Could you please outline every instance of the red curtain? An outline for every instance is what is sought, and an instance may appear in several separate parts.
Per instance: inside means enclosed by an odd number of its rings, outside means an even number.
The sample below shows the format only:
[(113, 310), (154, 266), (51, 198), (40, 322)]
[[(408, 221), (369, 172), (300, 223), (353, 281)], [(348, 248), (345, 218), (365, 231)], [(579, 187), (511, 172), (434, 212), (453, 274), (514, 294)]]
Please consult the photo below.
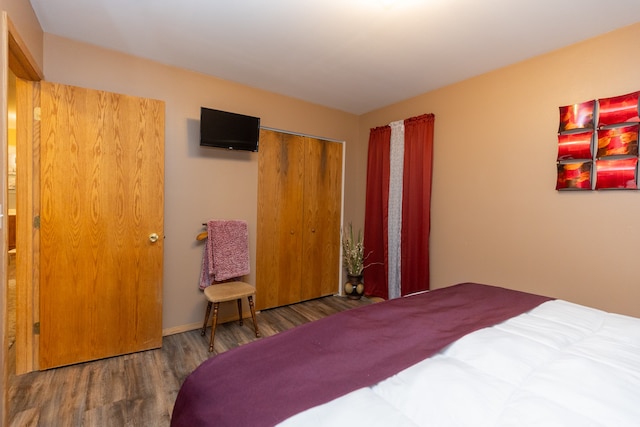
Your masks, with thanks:
[(429, 253), (430, 211), (433, 147), (434, 114), (427, 114), (405, 120), (405, 141), (402, 218), (401, 253), (401, 294), (405, 295), (418, 291), (429, 289)]
[(387, 249), (388, 229), (387, 225), (388, 213), (388, 204), (390, 141), (391, 130), (390, 125), (371, 129), (369, 141), (364, 231), (363, 241), (366, 267), (363, 273), (366, 294), (387, 299), (388, 295), (387, 268)]
[[(429, 254), (430, 210), (434, 124), (435, 116), (431, 113), (405, 120), (402, 215), (401, 250), (401, 295), (429, 289)], [(371, 129), (369, 142), (364, 239), (364, 252), (369, 255), (365, 262), (368, 266), (364, 271), (365, 294), (388, 299), (388, 223), (391, 126), (384, 126)]]

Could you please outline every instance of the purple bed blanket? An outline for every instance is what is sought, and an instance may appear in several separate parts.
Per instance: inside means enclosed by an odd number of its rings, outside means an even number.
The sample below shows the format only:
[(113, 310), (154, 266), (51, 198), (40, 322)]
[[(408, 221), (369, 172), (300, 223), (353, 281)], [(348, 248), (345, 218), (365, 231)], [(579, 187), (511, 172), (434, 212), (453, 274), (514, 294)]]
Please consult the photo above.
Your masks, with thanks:
[(322, 404), (362, 387), (370, 386), (432, 355), (459, 338), (473, 331), (496, 324), (532, 309), (550, 298), (497, 287), (472, 283), (465, 283), (445, 288), (348, 310), (233, 349), (205, 361), (186, 379), (178, 394), (173, 411), (171, 427), (217, 426), (272, 426), (303, 410)]

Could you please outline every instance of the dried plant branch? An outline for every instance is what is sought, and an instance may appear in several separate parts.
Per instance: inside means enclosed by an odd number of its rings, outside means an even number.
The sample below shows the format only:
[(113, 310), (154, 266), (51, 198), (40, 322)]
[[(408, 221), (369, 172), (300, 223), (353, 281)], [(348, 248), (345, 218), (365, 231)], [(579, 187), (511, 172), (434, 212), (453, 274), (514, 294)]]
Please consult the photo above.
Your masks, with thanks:
[(349, 223), (348, 227), (342, 231), (343, 266), (346, 270), (348, 275), (357, 276), (361, 276), (366, 268), (371, 265), (378, 264), (382, 264), (379, 262), (365, 264), (366, 259), (372, 254), (372, 251), (364, 255), (363, 239), (361, 230), (358, 231), (357, 238), (354, 235), (352, 224)]

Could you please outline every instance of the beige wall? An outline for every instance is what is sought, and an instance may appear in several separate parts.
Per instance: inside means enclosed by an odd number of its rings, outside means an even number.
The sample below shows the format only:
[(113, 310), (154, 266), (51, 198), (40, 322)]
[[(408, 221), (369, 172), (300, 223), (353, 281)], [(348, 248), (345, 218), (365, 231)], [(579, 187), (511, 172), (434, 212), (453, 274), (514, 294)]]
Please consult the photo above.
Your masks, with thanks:
[[(257, 211), (257, 153), (237, 152), (199, 147), (199, 121), (200, 107), (204, 106), (261, 117), (262, 126), (338, 140), (346, 142), (348, 160), (350, 156), (350, 148), (357, 139), (357, 117), (352, 115), (180, 69), (98, 48), (85, 44), (46, 34), (44, 45), (45, 79), (49, 81), (163, 100), (166, 104), (165, 219), (164, 299), (163, 324), (165, 332), (201, 322), (204, 314), (204, 300), (198, 285), (202, 247), (194, 241), (196, 234), (202, 230), (201, 224), (211, 218), (245, 219), (249, 223), (252, 272), (247, 281), (254, 283)], [(351, 208), (348, 202), (345, 208), (345, 219), (349, 218)]]
[(366, 140), (370, 128), (423, 113), (436, 114), (432, 204), (431, 287), (438, 288), (465, 281), (474, 281), (545, 294), (609, 310), (640, 316), (640, 191), (555, 192), (556, 169), (555, 165), (559, 106), (623, 94), (640, 90), (640, 55), (636, 54), (640, 37), (640, 23), (597, 38), (468, 80), (362, 116), (360, 122), (361, 141)]
[(434, 183), (432, 204), (431, 281), (434, 289), (463, 281), (478, 281), (550, 295), (640, 317), (640, 282), (635, 271), (640, 229), (634, 221), (640, 202), (639, 192), (558, 193), (554, 190), (558, 106), (640, 90), (637, 77), (640, 58), (633, 54), (640, 36), (640, 23), (550, 54), (492, 72), (358, 117), (281, 96), (60, 38), (42, 34), (32, 14), (15, 1), (0, 0), (39, 64), (43, 64), (46, 80), (158, 99), (166, 101), (166, 192), (164, 329), (199, 323), (202, 316), (202, 297), (196, 286), (201, 253), (193, 238), (208, 217), (246, 217), (252, 232), (252, 251), (255, 258), (257, 155), (200, 149), (197, 142), (199, 106), (208, 106), (260, 116), (264, 126), (346, 141), (345, 221), (362, 228), (364, 212), (367, 142), (370, 128), (424, 113), (436, 113)]
[(10, 20), (18, 32), (20, 37), (27, 47), (31, 55), (36, 62), (39, 69), (43, 69), (43, 31), (31, 6), (28, 0), (0, 0), (0, 11), (6, 11)]

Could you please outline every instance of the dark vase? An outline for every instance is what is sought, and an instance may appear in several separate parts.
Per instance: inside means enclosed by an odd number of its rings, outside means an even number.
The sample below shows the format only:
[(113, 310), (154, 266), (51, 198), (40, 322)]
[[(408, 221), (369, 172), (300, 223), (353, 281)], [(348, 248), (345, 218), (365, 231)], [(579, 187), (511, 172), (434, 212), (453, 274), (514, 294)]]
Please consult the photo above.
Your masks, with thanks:
[(350, 299), (354, 299), (356, 300), (361, 298), (364, 292), (364, 285), (362, 281), (362, 275), (356, 276), (351, 275), (347, 274), (348, 281), (343, 285), (343, 289), (345, 294)]

